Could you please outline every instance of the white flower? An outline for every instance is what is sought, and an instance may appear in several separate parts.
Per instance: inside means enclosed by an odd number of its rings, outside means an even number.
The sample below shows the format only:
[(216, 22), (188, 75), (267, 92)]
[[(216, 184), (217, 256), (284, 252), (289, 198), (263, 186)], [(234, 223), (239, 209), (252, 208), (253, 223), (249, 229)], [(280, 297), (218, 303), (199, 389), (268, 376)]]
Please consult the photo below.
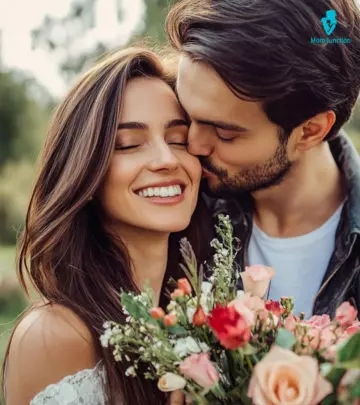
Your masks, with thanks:
[(238, 290), (236, 293), (236, 299), (240, 299), (245, 295), (245, 291), (241, 290)]
[(188, 322), (191, 323), (192, 323), (193, 317), (196, 311), (196, 308), (194, 307), (188, 307), (187, 310), (187, 314)]
[(201, 290), (204, 295), (206, 295), (210, 294), (211, 290), (213, 286), (212, 283), (205, 281), (203, 281), (201, 286)]
[(125, 371), (125, 375), (128, 376), (136, 376), (135, 368), (132, 366), (131, 366)]
[(207, 352), (210, 350), (208, 346), (204, 343), (195, 341), (195, 339), (191, 337), (188, 337), (184, 338), (180, 338), (178, 339), (174, 348), (174, 352), (180, 357), (183, 358), (190, 354), (203, 352)]
[(160, 391), (167, 392), (176, 391), (174, 390), (183, 389), (186, 385), (186, 380), (182, 377), (173, 373), (167, 372), (169, 373), (165, 373), (159, 380), (158, 383), (158, 387)]
[(110, 329), (106, 329), (104, 333), (100, 337), (100, 341), (102, 346), (106, 348), (108, 347), (109, 341), (112, 336), (112, 330)]

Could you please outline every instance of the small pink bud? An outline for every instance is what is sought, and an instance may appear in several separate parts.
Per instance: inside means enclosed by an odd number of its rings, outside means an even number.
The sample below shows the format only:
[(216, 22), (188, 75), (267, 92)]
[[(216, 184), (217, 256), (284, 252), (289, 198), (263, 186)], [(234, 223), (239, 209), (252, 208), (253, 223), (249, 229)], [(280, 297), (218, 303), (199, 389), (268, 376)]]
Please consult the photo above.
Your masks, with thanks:
[(201, 305), (197, 308), (197, 309), (193, 317), (192, 322), (194, 326), (203, 326), (205, 323), (206, 325), (207, 317)]
[(174, 326), (177, 322), (177, 318), (175, 314), (168, 314), (164, 316), (163, 321), (165, 326)]
[(178, 288), (176, 289), (172, 292), (170, 296), (172, 300), (174, 300), (179, 297), (183, 297), (184, 295), (184, 291)]
[(151, 309), (150, 313), (152, 317), (152, 318), (156, 319), (160, 319), (164, 318), (165, 314), (164, 310), (160, 307), (155, 307)]
[(191, 295), (192, 290), (191, 286), (189, 282), (186, 278), (182, 278), (178, 280), (177, 285), (179, 289), (183, 291), (185, 295)]

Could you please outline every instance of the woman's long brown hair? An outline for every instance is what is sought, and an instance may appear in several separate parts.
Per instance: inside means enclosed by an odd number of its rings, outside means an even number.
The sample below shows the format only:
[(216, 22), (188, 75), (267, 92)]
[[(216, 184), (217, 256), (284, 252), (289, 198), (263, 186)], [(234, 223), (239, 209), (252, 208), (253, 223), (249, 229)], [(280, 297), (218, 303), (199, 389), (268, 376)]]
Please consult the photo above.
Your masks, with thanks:
[[(173, 87), (174, 76), (167, 73), (158, 56), (148, 49), (131, 48), (111, 54), (81, 78), (55, 112), (40, 159), (40, 169), (30, 201), (23, 232), (18, 245), (17, 270), (22, 287), (27, 291), (27, 277), (47, 302), (64, 305), (74, 311), (85, 323), (93, 336), (97, 353), (104, 363), (107, 377), (106, 390), (109, 404), (123, 403), (127, 405), (157, 405), (165, 403), (165, 395), (158, 391), (154, 383), (139, 377), (135, 378), (125, 377), (125, 365), (114, 361), (110, 351), (100, 346), (99, 339), (105, 319), (124, 322), (119, 299), (119, 290), (138, 291), (130, 272), (130, 259), (126, 247), (105, 230), (104, 215), (96, 198), (96, 193), (107, 172), (115, 145), (116, 130), (123, 94), (128, 81), (135, 77), (144, 76), (160, 78)], [(188, 236), (201, 260), (206, 257), (200, 250), (200, 246), (206, 247), (205, 236), (207, 229), (202, 230), (206, 222), (205, 207), (199, 202), (189, 227), (185, 231), (169, 236), (169, 258), (164, 283), (171, 277), (180, 277), (179, 264), (178, 242), (181, 236)], [(161, 304), (166, 304), (167, 297), (162, 293)], [(11, 339), (4, 362), (5, 369)]]

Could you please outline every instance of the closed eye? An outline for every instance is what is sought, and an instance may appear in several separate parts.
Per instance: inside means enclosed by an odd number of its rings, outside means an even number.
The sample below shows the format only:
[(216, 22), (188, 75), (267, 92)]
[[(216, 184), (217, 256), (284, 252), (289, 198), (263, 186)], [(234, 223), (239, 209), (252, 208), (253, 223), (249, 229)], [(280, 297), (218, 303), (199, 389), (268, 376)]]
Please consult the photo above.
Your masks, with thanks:
[(127, 150), (136, 148), (140, 146), (141, 145), (136, 145), (124, 146), (120, 146), (118, 145), (114, 148), (117, 150)]

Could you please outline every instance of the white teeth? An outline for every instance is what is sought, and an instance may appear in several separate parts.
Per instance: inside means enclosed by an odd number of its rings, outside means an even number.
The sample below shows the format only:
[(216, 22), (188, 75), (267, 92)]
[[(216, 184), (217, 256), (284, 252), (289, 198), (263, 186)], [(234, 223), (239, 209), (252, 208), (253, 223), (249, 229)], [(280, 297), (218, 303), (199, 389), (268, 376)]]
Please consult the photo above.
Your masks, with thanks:
[(144, 198), (148, 197), (159, 196), (164, 198), (173, 196), (180, 195), (182, 194), (182, 190), (180, 185), (173, 185), (175, 186), (163, 187), (150, 187), (142, 190), (136, 193), (141, 197), (145, 197)]

